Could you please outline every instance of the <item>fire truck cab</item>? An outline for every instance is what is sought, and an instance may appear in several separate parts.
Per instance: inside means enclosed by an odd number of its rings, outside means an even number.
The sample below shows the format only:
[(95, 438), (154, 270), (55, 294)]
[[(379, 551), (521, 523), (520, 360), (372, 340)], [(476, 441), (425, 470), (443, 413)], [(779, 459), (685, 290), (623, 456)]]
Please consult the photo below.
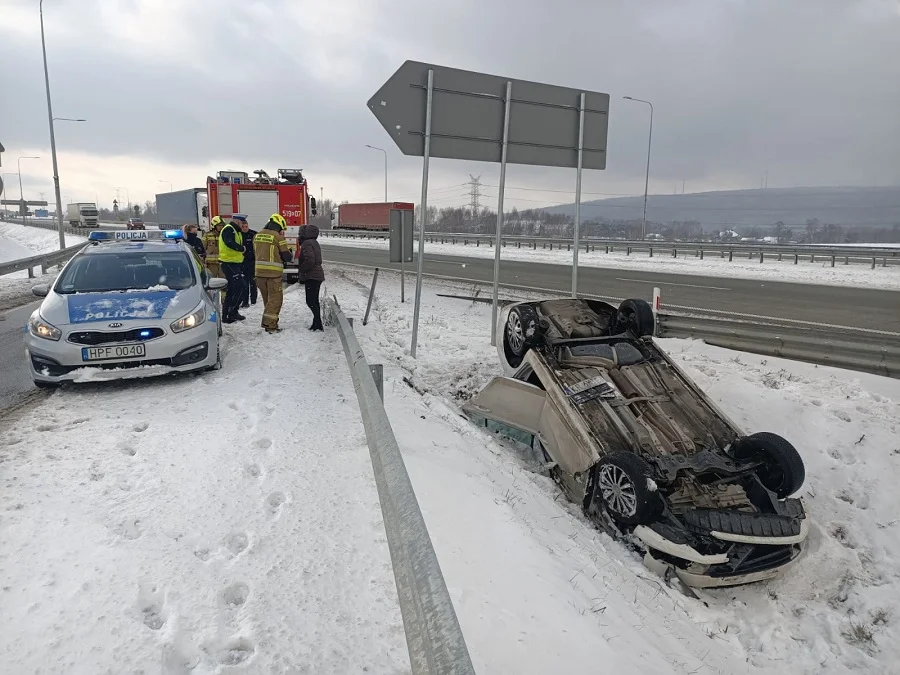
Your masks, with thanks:
[(288, 281), (296, 281), (298, 276), (299, 240), (300, 228), (308, 223), (311, 216), (316, 216), (316, 199), (309, 196), (307, 182), (300, 169), (278, 169), (277, 178), (272, 178), (263, 170), (254, 170), (255, 177), (251, 177), (247, 172), (235, 171), (219, 171), (216, 177), (207, 177), (209, 217), (220, 216), (226, 220), (236, 213), (245, 214), (251, 229), (258, 231), (264, 227), (273, 213), (279, 213), (286, 219), (287, 227), (284, 233), (293, 255), (293, 261), (284, 267)]

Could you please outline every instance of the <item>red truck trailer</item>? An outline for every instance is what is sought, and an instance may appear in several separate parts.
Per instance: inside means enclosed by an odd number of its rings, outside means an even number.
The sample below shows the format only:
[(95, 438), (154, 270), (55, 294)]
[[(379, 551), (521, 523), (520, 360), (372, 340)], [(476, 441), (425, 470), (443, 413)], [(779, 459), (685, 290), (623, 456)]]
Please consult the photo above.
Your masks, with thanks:
[(333, 230), (389, 231), (391, 210), (414, 211), (414, 204), (402, 202), (380, 202), (378, 203), (369, 203), (341, 204), (332, 211), (331, 217)]

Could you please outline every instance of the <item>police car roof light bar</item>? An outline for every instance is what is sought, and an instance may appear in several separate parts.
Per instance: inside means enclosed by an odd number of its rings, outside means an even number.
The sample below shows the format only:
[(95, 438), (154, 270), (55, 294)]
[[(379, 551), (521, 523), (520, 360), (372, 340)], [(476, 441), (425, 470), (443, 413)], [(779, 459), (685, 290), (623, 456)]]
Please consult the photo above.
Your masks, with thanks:
[(115, 231), (91, 231), (88, 236), (89, 241), (95, 243), (103, 242), (126, 241), (158, 239), (171, 240), (176, 241), (185, 239), (182, 231), (177, 229), (172, 230), (158, 231), (125, 231), (121, 230)]

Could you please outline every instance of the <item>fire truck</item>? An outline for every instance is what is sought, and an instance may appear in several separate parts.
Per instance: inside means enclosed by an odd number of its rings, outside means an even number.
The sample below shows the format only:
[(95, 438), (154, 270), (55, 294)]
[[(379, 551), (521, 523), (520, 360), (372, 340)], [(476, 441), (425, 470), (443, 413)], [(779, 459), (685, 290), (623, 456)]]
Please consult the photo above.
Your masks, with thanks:
[(293, 255), (293, 261), (284, 267), (289, 281), (298, 278), (299, 236), (300, 228), (308, 223), (311, 216), (316, 216), (316, 199), (309, 196), (307, 182), (300, 169), (278, 169), (276, 178), (272, 178), (263, 170), (253, 171), (255, 178), (242, 171), (219, 171), (216, 177), (207, 177), (209, 217), (220, 216), (226, 220), (237, 213), (246, 215), (251, 228), (258, 231), (264, 227), (273, 213), (279, 213), (286, 219), (287, 227), (284, 233)]

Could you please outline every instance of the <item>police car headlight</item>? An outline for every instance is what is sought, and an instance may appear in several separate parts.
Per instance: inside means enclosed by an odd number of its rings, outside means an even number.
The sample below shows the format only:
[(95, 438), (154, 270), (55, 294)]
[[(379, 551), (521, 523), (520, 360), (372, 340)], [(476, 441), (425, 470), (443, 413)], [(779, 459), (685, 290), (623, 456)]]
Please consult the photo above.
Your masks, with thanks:
[(31, 316), (28, 323), (29, 332), (34, 336), (39, 338), (56, 341), (60, 340), (62, 331), (51, 324), (42, 319), (38, 311), (35, 311)]
[(206, 321), (205, 305), (202, 304), (189, 314), (174, 321), (171, 325), (172, 330), (177, 333), (197, 327)]

